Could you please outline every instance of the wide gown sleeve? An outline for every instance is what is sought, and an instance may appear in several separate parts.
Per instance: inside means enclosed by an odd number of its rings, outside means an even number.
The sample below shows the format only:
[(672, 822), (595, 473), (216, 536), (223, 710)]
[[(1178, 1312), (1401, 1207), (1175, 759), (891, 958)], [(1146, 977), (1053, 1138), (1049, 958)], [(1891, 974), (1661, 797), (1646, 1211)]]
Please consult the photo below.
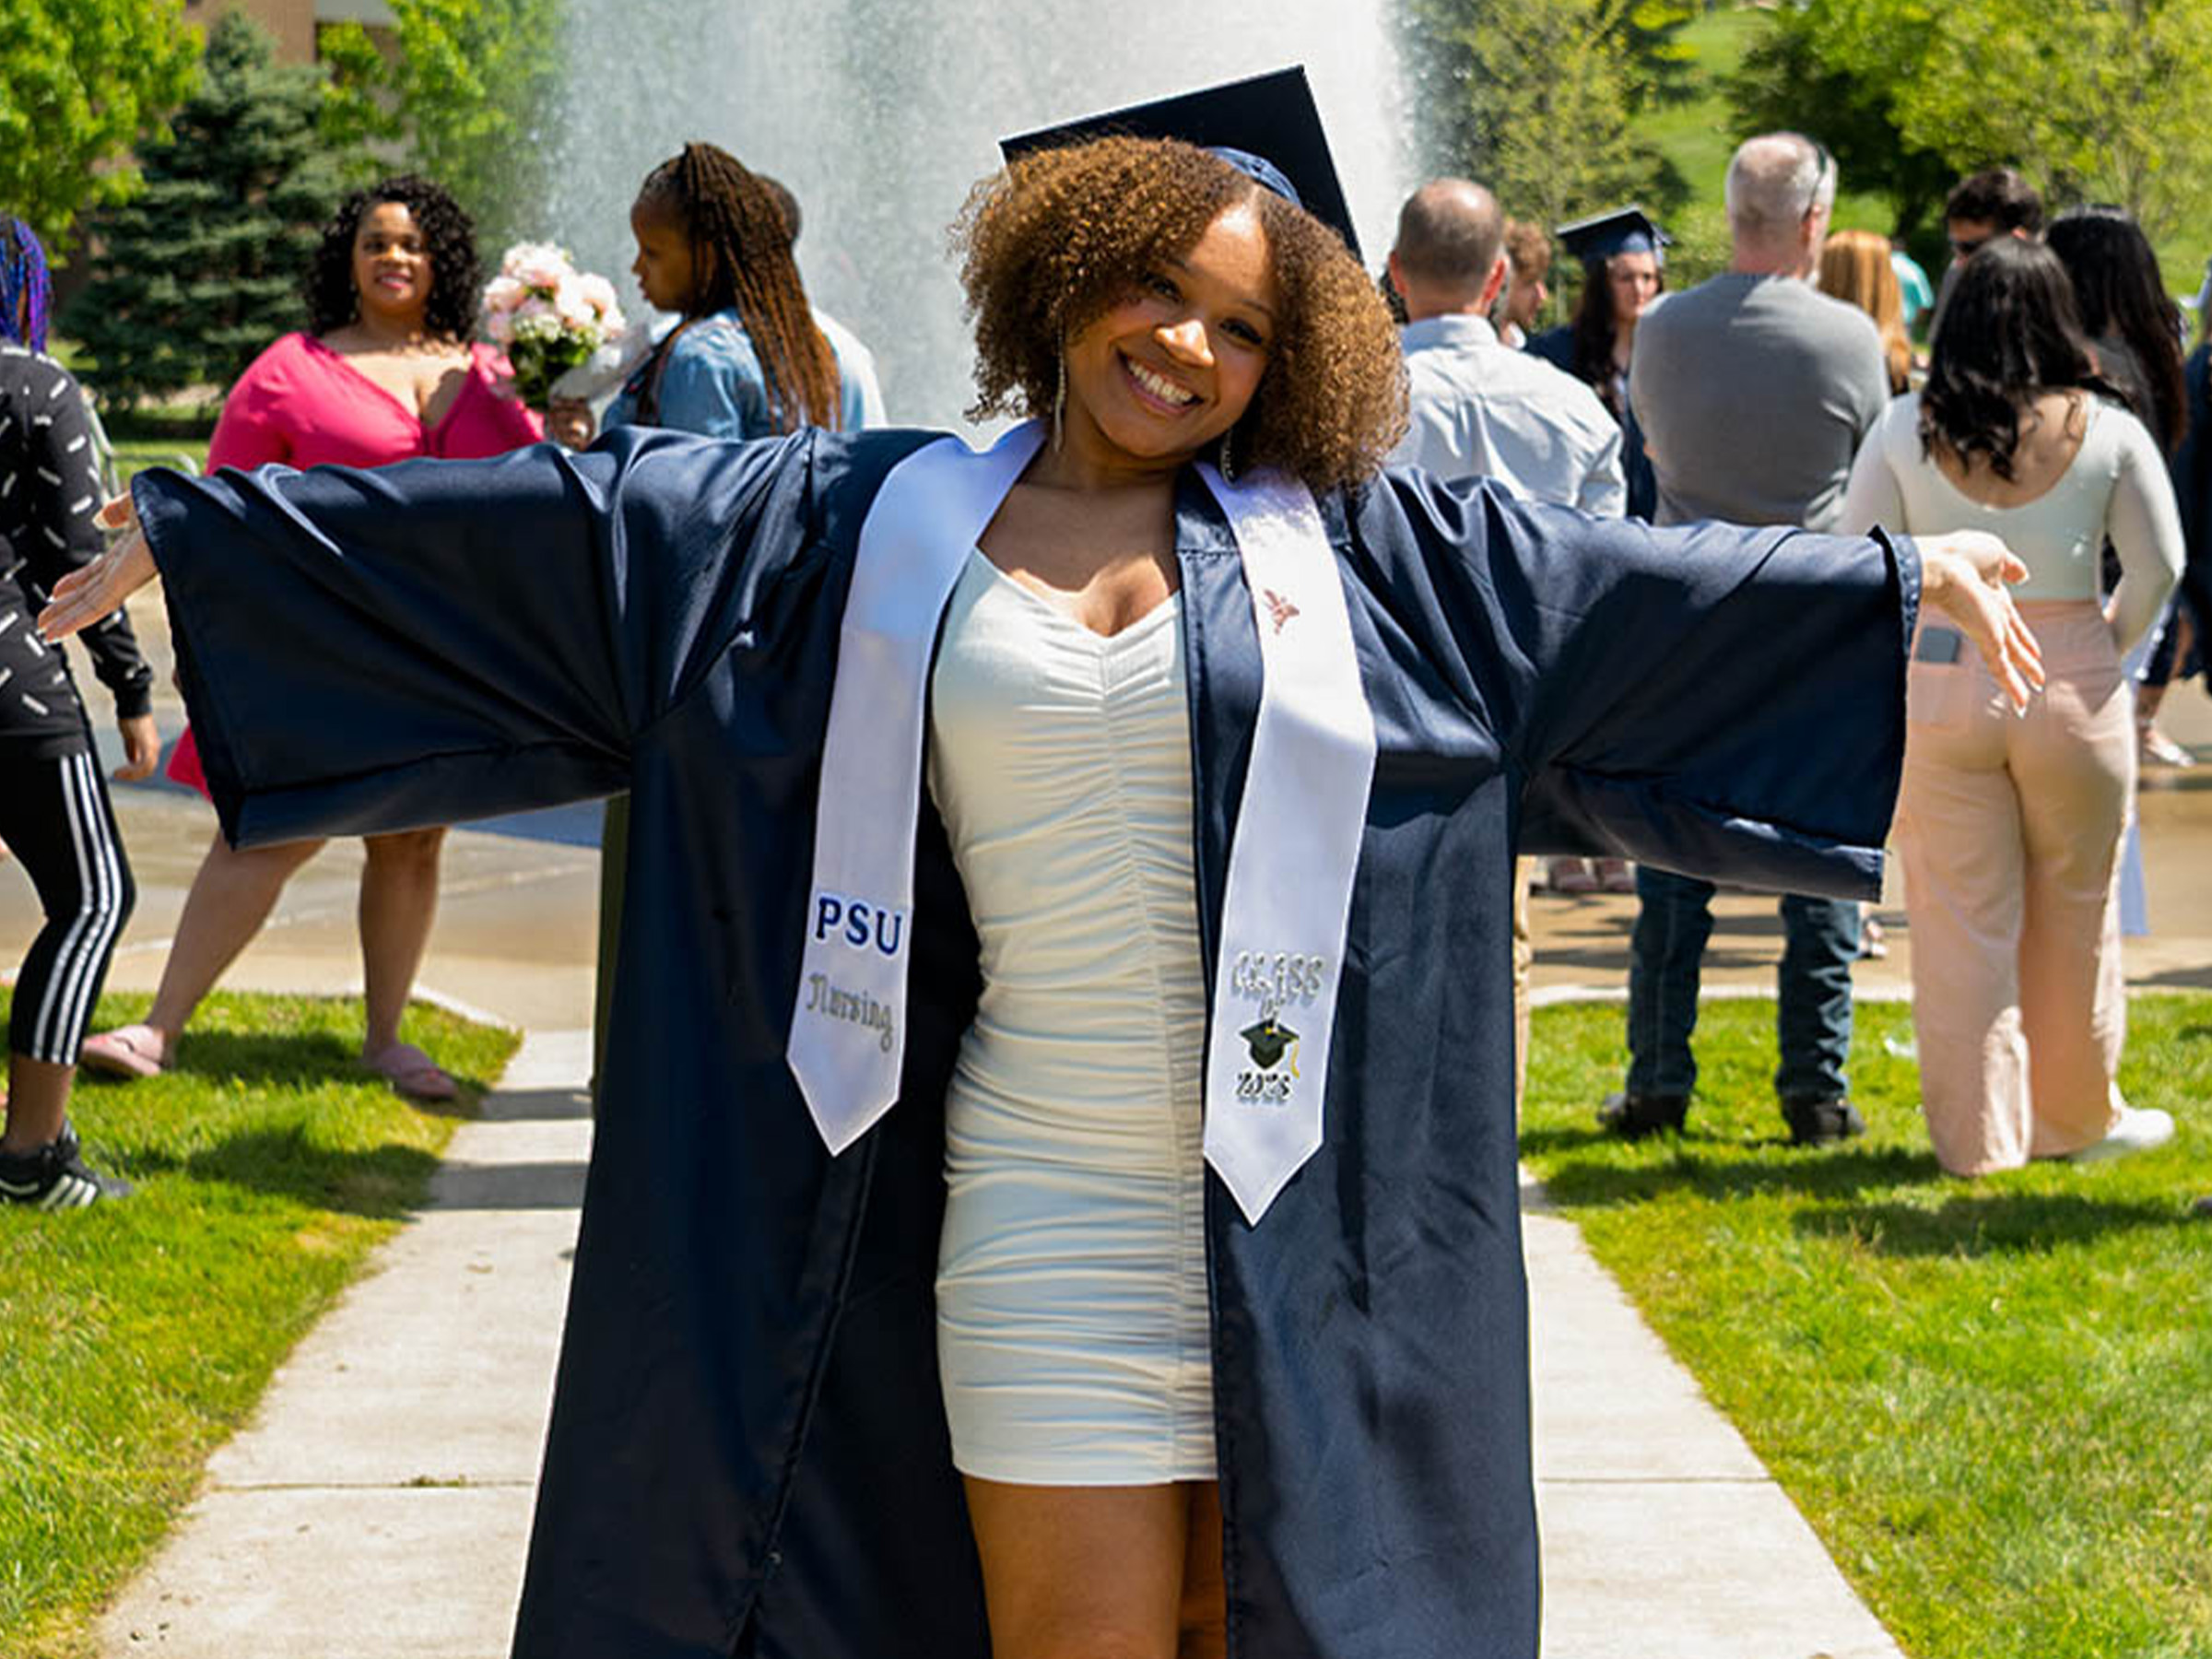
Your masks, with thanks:
[(164, 582), (188, 704), (224, 833), (237, 845), (428, 826), (607, 794), (628, 787), (633, 741), (697, 688), (724, 653), (743, 642), (806, 535), (811, 437), (738, 446), (631, 429), (580, 455), (545, 445), (483, 462), (412, 462), (373, 470), (266, 468), (199, 479), (141, 473), (134, 496)]
[(1517, 501), (1477, 479), (1446, 484), (1422, 474), (1392, 472), (1367, 498), (1368, 537), (1406, 535), (1422, 549), (1393, 600), (1457, 694), (1477, 712), (1523, 781), (1520, 841), (1524, 851), (1611, 853), (1676, 871), (1786, 892), (1875, 897), (1902, 756), (1906, 654), (1919, 599), (1919, 559), (1908, 541), (1883, 536), (1844, 537), (1710, 523), (1667, 529)]

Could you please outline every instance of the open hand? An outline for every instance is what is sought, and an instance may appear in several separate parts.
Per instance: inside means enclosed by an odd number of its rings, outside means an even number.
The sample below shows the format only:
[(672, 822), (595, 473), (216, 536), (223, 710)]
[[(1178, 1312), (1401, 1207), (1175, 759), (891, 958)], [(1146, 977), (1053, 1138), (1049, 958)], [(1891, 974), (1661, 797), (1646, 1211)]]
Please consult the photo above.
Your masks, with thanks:
[(1982, 531), (1960, 531), (1939, 536), (1916, 538), (1922, 557), (1924, 603), (1938, 610), (1973, 643), (2017, 711), (2023, 711), (2045, 681), (2039, 643), (2020, 615), (2007, 588), (2026, 579), (2028, 568), (1996, 537)]
[(101, 556), (63, 578), (54, 587), (49, 603), (40, 615), (37, 625), (42, 637), (52, 643), (76, 633), (120, 608), (131, 595), (152, 582), (159, 575), (151, 551), (138, 524), (132, 499), (127, 494), (112, 499), (100, 510), (97, 520), (104, 529), (124, 531), (124, 535)]

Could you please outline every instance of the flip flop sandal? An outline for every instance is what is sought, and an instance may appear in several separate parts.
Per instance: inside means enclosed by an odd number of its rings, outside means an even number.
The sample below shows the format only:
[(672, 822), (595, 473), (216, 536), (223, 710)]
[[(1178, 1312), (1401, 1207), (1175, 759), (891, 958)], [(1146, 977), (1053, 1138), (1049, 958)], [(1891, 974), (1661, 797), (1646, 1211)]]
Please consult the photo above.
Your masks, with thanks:
[(391, 1045), (375, 1055), (363, 1055), (361, 1065), (368, 1070), (386, 1079), (397, 1092), (411, 1099), (432, 1101), (452, 1100), (459, 1092), (454, 1079), (416, 1045), (401, 1042)]
[(80, 1046), (78, 1065), (102, 1074), (131, 1079), (149, 1078), (161, 1075), (166, 1070), (161, 1035), (146, 1024), (134, 1024), (87, 1038)]

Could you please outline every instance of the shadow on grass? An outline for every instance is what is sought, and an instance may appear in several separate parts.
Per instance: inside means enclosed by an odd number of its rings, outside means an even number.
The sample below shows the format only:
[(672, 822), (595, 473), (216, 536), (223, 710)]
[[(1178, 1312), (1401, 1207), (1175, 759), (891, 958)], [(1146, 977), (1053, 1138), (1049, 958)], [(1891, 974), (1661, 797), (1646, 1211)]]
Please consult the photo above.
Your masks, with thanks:
[[(184, 1077), (195, 1077), (254, 1088), (305, 1088), (331, 1082), (359, 1084), (380, 1081), (361, 1066), (358, 1046), (332, 1032), (246, 1032), (212, 1030), (186, 1033), (167, 1073)], [(434, 1115), (474, 1118), (482, 1086), (477, 1079), (456, 1076), (464, 1092), (452, 1101), (409, 1100), (418, 1109)], [(117, 1081), (88, 1069), (84, 1076), (95, 1083)]]
[[(1716, 1200), (1784, 1193), (1817, 1199), (1847, 1200), (1868, 1193), (1936, 1181), (1941, 1174), (1931, 1154), (1901, 1147), (1828, 1148), (1774, 1156), (1787, 1142), (1780, 1135), (1761, 1148), (1735, 1140), (1702, 1140), (1692, 1131), (1664, 1143), (1670, 1154), (1662, 1161), (1620, 1163), (1621, 1144), (1600, 1131), (1530, 1129), (1520, 1137), (1524, 1152), (1547, 1159), (1563, 1157), (1542, 1179), (1552, 1199), (1561, 1206), (1608, 1206), (1639, 1204), (1686, 1192)], [(1583, 1148), (1601, 1155), (1578, 1159), (1572, 1154)]]
[(1904, 1257), (1949, 1256), (1973, 1258), (1997, 1254), (2040, 1254), (2067, 1244), (2085, 1243), (2128, 1228), (2187, 1226), (2189, 1216), (2170, 1206), (2147, 1201), (2119, 1201), (2081, 1194), (1971, 1193), (1956, 1195), (1932, 1210), (1902, 1203), (1812, 1208), (1792, 1218), (1792, 1226), (1804, 1236), (1850, 1239), (1881, 1255)]
[(343, 1149), (312, 1144), (300, 1126), (245, 1130), (183, 1159), (158, 1150), (140, 1151), (130, 1159), (133, 1174), (171, 1174), (297, 1201), (317, 1208), (375, 1219), (397, 1219), (419, 1208), (440, 1159), (419, 1148), (390, 1144), (367, 1148)]
[[(2212, 967), (2183, 967), (2164, 970), (2139, 977), (2132, 982), (2135, 985), (2170, 989), (2212, 989)], [(2189, 1033), (2203, 1034), (2204, 1027), (2189, 1028)]]

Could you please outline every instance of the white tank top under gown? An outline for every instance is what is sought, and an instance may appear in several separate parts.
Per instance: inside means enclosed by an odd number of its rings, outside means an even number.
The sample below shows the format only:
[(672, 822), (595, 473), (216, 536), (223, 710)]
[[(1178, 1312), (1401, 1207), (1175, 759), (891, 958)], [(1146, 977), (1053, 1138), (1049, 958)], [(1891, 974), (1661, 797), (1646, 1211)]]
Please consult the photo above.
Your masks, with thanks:
[(980, 941), (983, 986), (977, 1018), (963, 1041), (947, 1103), (946, 1172), (948, 1193), (936, 1288), (940, 1370), (956, 1466), (975, 1477), (1023, 1484), (1131, 1485), (1211, 1478), (1215, 1473), (1201, 1117), (1205, 1003), (1194, 874), (1191, 759), (1178, 595), (1111, 639), (1098, 635), (973, 552), (951, 598), (932, 682), (928, 783), (946, 822)]

